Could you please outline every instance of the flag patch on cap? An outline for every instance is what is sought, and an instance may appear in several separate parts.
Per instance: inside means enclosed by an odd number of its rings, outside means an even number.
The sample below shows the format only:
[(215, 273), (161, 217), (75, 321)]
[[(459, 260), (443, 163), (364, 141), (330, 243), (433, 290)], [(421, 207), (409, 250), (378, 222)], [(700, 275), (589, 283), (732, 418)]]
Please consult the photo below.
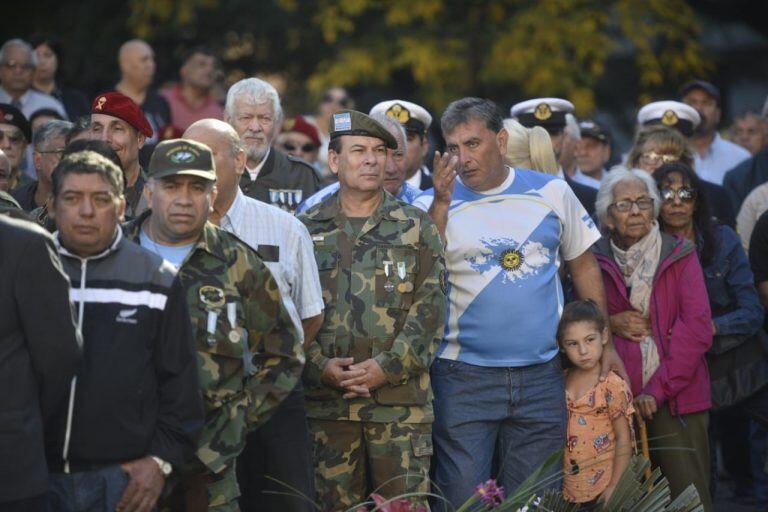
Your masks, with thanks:
[(333, 115), (334, 127), (334, 132), (351, 130), (351, 126), (352, 124), (351, 120), (351, 116), (349, 112), (344, 112), (342, 113), (338, 113)]

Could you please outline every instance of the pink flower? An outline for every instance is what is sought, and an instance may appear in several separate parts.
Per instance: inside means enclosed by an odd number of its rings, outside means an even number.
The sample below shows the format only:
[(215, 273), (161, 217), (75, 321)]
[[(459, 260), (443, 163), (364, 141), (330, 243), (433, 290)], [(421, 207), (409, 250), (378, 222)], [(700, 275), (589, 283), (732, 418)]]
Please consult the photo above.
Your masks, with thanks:
[(475, 492), (479, 497), (481, 502), (489, 508), (494, 508), (502, 504), (504, 500), (504, 488), (498, 485), (494, 479), (489, 479), (483, 484), (478, 485)]
[[(386, 504), (378, 510), (382, 512), (429, 512), (425, 505), (417, 505), (413, 503), (408, 499), (404, 498), (399, 498)], [(378, 494), (375, 493), (370, 495), (377, 507), (388, 501), (385, 498)], [(360, 512), (365, 509), (360, 508), (355, 512)]]

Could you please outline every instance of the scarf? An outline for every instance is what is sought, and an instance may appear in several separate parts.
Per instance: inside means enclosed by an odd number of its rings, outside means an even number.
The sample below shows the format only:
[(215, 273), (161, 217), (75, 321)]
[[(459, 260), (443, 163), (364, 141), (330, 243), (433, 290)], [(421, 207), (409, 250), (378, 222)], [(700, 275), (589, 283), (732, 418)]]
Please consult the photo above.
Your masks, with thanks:
[[(658, 223), (653, 220), (651, 229), (648, 234), (625, 251), (616, 246), (611, 239), (611, 248), (615, 259), (623, 275), (625, 283), (630, 289), (630, 302), (634, 309), (640, 312), (644, 317), (648, 318), (653, 279), (659, 265), (662, 241)], [(653, 336), (646, 336), (640, 343), (642, 358), (642, 385), (645, 386), (660, 364), (658, 352)]]

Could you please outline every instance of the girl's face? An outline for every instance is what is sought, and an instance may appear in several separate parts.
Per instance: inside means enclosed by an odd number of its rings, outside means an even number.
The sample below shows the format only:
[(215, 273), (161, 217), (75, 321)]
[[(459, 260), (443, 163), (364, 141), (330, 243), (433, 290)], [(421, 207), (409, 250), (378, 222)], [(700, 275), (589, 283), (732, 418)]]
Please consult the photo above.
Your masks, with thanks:
[(594, 322), (584, 321), (570, 323), (565, 329), (561, 343), (561, 348), (565, 353), (571, 362), (577, 367), (583, 370), (588, 370), (593, 369), (600, 364), (603, 348), (607, 341), (607, 332), (600, 332)]

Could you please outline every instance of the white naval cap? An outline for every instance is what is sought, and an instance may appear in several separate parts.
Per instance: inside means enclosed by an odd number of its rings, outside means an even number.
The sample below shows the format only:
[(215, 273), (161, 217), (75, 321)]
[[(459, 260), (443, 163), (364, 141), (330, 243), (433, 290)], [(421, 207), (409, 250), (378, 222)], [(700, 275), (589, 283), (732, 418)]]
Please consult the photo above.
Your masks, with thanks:
[(535, 126), (539, 126), (552, 129), (562, 129), (566, 124), (566, 114), (571, 114), (575, 109), (574, 105), (569, 101), (559, 98), (536, 98), (514, 104), (510, 109), (510, 115), (524, 126), (529, 128)]
[(676, 129), (686, 136), (691, 136), (696, 127), (700, 124), (701, 118), (699, 114), (693, 107), (681, 102), (668, 100), (649, 103), (638, 110), (637, 119), (638, 124), (645, 125), (654, 125), (659, 124)]
[(432, 122), (432, 117), (426, 109), (414, 103), (402, 100), (396, 99), (380, 102), (372, 107), (369, 113), (372, 116), (378, 114), (385, 115), (394, 119), (401, 123), (406, 130), (409, 131), (423, 134), (428, 130)]

